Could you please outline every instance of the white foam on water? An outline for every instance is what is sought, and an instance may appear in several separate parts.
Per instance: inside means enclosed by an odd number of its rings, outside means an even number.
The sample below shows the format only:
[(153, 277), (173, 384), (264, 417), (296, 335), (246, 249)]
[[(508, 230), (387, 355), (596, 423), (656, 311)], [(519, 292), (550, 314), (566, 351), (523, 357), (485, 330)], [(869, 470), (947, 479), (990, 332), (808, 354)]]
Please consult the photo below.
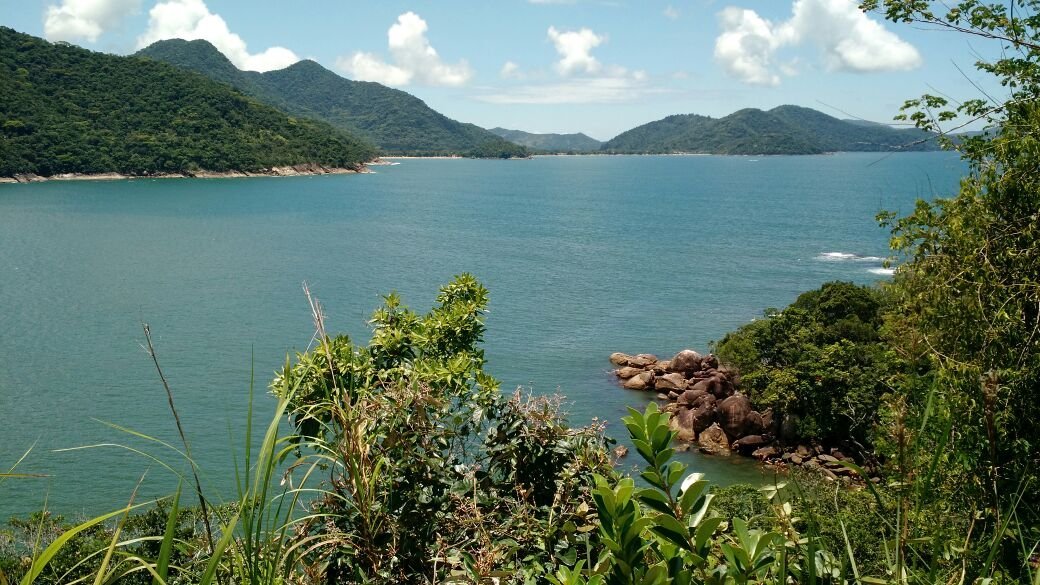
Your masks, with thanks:
[(819, 261), (837, 262), (842, 261), (869, 262), (881, 263), (886, 259), (876, 256), (862, 256), (858, 254), (846, 252), (824, 252), (817, 255), (815, 259)]
[(856, 254), (841, 252), (823, 252), (816, 256), (816, 260), (827, 261), (838, 261), (851, 260), (857, 258)]
[(879, 275), (890, 276), (894, 274), (895, 270), (894, 268), (869, 268), (868, 272)]

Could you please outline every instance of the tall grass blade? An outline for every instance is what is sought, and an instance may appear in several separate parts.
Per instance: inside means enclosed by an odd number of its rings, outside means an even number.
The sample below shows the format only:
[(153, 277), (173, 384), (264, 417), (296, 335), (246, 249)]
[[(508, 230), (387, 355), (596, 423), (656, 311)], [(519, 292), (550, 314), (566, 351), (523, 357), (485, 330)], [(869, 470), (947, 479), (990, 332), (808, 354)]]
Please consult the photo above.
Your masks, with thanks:
[(179, 502), (182, 490), (182, 483), (179, 482), (173, 498), (171, 508), (160, 547), (160, 551), (156, 563), (156, 574), (153, 578), (153, 585), (165, 585), (168, 577), (169, 563), (171, 557), (178, 519), (179, 511)]
[(113, 531), (113, 534), (108, 547), (96, 574), (94, 585), (103, 585), (105, 581), (105, 576), (108, 572), (108, 568), (110, 564), (118, 543), (120, 534), (125, 526), (129, 513), (137, 494), (139, 488), (144, 479), (147, 474), (145, 473), (138, 482), (133, 491), (124, 512)]
[(210, 524), (210, 516), (206, 499), (203, 493), (197, 467), (192, 457), (190, 447), (183, 428), (179, 414), (175, 407), (172, 391), (161, 368), (151, 339), (150, 328), (147, 323), (143, 323), (143, 329), (147, 345), (147, 350), (154, 364), (167, 395), (169, 407), (174, 417), (177, 429), (184, 447), (184, 451), (190, 465), (203, 518), (203, 523), (211, 553), (214, 552), (213, 534)]
[(236, 513), (231, 519), (225, 528), (220, 540), (216, 542), (206, 569), (197, 585), (212, 585), (224, 553), (224, 552), (232, 541), (240, 513)]

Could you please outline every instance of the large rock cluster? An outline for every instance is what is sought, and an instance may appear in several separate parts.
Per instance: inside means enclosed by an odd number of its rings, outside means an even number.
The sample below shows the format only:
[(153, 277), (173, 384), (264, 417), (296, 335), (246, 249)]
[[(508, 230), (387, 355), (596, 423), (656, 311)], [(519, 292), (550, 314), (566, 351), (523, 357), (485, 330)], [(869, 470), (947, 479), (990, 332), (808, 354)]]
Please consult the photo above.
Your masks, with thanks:
[[(754, 410), (749, 399), (739, 391), (739, 373), (721, 365), (713, 354), (704, 356), (687, 348), (668, 360), (660, 360), (652, 354), (629, 355), (622, 353), (611, 354), (609, 361), (618, 368), (613, 371), (625, 388), (656, 393), (658, 399), (670, 401), (662, 410), (670, 413), (670, 425), (678, 434), (678, 440), (696, 442), (702, 452), (718, 454), (740, 453), (779, 467), (799, 467), (820, 472), (829, 479), (853, 483), (869, 478), (860, 478), (842, 462), (853, 462), (870, 471), (870, 481), (878, 482), (876, 461), (846, 456), (838, 447), (827, 448), (815, 443), (808, 445), (798, 443), (793, 431), (784, 430), (793, 423), (792, 419), (782, 421), (769, 410), (758, 412)], [(774, 440), (781, 435), (785, 442)]]
[(679, 352), (670, 360), (661, 360), (649, 354), (630, 355), (616, 352), (610, 356), (611, 363), (618, 367), (615, 373), (626, 389), (657, 392), (659, 398), (671, 401), (664, 409), (671, 413), (670, 425), (678, 432), (681, 440), (698, 442), (703, 451), (719, 453), (734, 451), (750, 454), (771, 444), (777, 429), (771, 411), (761, 413), (754, 410), (749, 399), (738, 391), (739, 379), (737, 372), (720, 365), (717, 358), (711, 354), (704, 356), (695, 351), (687, 349)]

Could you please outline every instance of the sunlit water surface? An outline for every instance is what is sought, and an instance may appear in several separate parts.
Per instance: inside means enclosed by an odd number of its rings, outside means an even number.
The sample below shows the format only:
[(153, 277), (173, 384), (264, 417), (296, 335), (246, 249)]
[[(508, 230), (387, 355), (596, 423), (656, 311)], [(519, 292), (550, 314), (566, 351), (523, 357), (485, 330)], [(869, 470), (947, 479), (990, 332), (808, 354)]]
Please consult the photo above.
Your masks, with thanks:
[[(307, 347), (313, 326), (300, 283), (306, 282), (327, 308), (330, 328), (367, 340), (366, 320), (382, 295), (395, 289), (415, 309), (431, 308), (438, 287), (460, 271), (476, 274), (492, 292), (486, 344), (490, 370), (508, 390), (521, 385), (533, 393), (563, 393), (573, 423), (605, 418), (612, 436), (625, 435), (619, 420), (629, 405), (644, 405), (648, 395), (622, 390), (612, 381), (607, 357), (612, 351), (652, 352), (665, 357), (686, 346), (704, 350), (709, 341), (831, 279), (870, 283), (886, 276), (887, 234), (873, 219), (880, 209), (908, 212), (916, 198), (951, 194), (964, 166), (947, 152), (786, 157), (548, 157), (525, 161), (406, 160), (368, 175), (214, 180), (147, 180), (0, 185), (0, 472), (33, 447), (18, 471), (50, 475), (42, 479), (9, 480), (0, 485), (0, 519), (47, 505), (65, 513), (97, 513), (124, 503), (145, 470), (144, 496), (169, 492), (174, 475), (143, 456), (115, 447), (70, 451), (55, 450), (109, 442), (130, 445), (176, 463), (174, 454), (106, 425), (119, 425), (172, 441), (176, 436), (164, 393), (143, 345), (141, 322), (149, 323), (207, 487), (232, 499), (232, 445), (240, 449), (251, 373), (256, 375), (258, 421), (271, 409), (266, 385), (288, 353)], [(761, 481), (760, 469), (748, 460), (688, 454), (683, 459), (718, 482)]]

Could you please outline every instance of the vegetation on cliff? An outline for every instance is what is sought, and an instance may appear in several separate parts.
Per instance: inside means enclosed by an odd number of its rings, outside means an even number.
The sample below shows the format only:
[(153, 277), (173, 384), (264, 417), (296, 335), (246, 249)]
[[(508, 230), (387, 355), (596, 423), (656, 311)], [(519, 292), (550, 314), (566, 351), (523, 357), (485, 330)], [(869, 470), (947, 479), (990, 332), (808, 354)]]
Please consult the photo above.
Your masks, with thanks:
[(741, 374), (741, 388), (759, 410), (772, 409), (790, 441), (819, 441), (832, 445), (853, 440), (863, 449), (872, 444), (884, 395), (890, 390), (889, 380), (893, 367), (890, 348), (882, 339), (884, 295), (880, 290), (841, 282), (831, 282), (816, 290), (804, 293), (786, 309), (767, 309), (762, 317), (725, 336), (714, 348), (721, 360), (738, 368)]
[(375, 157), (375, 149), (358, 138), (322, 123), (289, 116), (210, 79), (155, 61), (97, 53), (62, 43), (53, 44), (0, 26), (0, 162), (0, 177), (30, 172), (39, 175), (116, 172), (133, 175), (211, 171), (257, 171), (270, 167), (312, 163), (333, 167), (355, 167)]
[(437, 112), (412, 95), (380, 84), (346, 79), (310, 60), (302, 61), (280, 70), (263, 73), (238, 70), (216, 47), (204, 40), (188, 41), (174, 39), (156, 42), (136, 54), (200, 73), (217, 81), (230, 85), (264, 103), (294, 115), (323, 121), (339, 129), (362, 137), (378, 146), (383, 155), (458, 155), (485, 158), (504, 158), (527, 156), (523, 148), (477, 126), (453, 120)]

